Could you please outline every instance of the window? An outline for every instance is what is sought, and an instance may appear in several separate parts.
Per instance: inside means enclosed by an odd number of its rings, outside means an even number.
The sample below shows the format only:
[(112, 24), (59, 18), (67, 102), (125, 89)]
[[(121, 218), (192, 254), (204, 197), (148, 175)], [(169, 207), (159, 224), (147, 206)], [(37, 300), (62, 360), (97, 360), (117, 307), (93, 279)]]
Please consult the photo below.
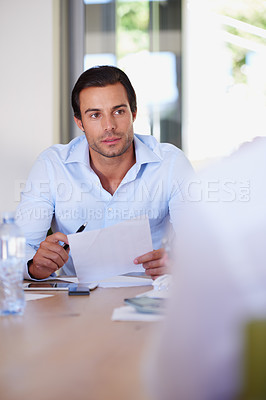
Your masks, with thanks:
[(116, 65), (127, 73), (136, 91), (138, 104), (138, 114), (135, 124), (135, 133), (152, 134), (160, 141), (169, 142), (181, 147), (181, 13), (181, 0), (163, 0), (159, 1), (145, 0), (132, 1), (120, 0), (84, 0), (85, 10), (85, 40), (84, 69), (101, 64), (107, 64)]
[(202, 164), (207, 160), (227, 155), (237, 148), (242, 142), (251, 140), (256, 136), (266, 136), (266, 2), (262, 0), (187, 0), (185, 11), (185, 41), (184, 94), (184, 112), (183, 116), (184, 128), (184, 149), (191, 161)]

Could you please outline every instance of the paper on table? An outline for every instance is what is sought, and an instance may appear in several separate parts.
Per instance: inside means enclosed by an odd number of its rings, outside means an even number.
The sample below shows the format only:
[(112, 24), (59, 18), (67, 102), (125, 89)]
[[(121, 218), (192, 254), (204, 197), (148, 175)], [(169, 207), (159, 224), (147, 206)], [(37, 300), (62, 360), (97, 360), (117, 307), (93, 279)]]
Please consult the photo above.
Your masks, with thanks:
[(49, 297), (51, 297), (54, 295), (47, 294), (49, 295), (45, 294), (41, 294), (29, 293), (25, 293), (25, 300), (28, 301), (33, 300), (37, 300)]
[(157, 290), (153, 289), (153, 290), (148, 291), (140, 294), (135, 297), (144, 297), (155, 298), (159, 298), (168, 299), (170, 297), (170, 293), (167, 291), (161, 290)]
[(37, 281), (39, 282), (44, 281), (42, 282), (49, 281), (58, 281), (56, 280), (66, 281), (72, 283), (78, 283), (78, 278), (76, 277), (70, 276), (72, 277), (67, 277), (64, 275), (57, 275), (55, 276), (53, 275), (46, 278), (38, 280), (36, 279), (28, 279), (28, 281)]
[(151, 286), (152, 284), (152, 279), (140, 277), (132, 277), (120, 275), (121, 276), (116, 276), (107, 278), (100, 281), (99, 283), (99, 287), (105, 288), (118, 287), (122, 287), (143, 286)]
[(56, 279), (54, 278), (57, 282), (58, 281), (73, 283), (78, 284), (79, 282), (77, 277), (70, 276), (72, 277), (64, 276), (60, 276), (58, 277)]
[(69, 244), (77, 276), (80, 282), (88, 282), (97, 281), (109, 277), (135, 271), (143, 271), (142, 265), (135, 265), (133, 261), (136, 257), (153, 250), (150, 229), (148, 217), (142, 217), (144, 218), (128, 220), (112, 226), (96, 230), (68, 235)]
[(128, 306), (121, 306), (123, 307), (115, 308), (111, 317), (112, 321), (148, 321), (146, 322), (159, 321), (161, 320), (165, 317), (162, 315), (156, 314), (140, 313), (136, 311), (134, 307)]
[[(114, 276), (103, 279), (99, 281), (97, 281), (99, 287), (106, 288), (122, 287), (143, 286), (151, 286), (153, 281), (150, 278), (146, 277), (147, 278), (143, 277), (127, 276), (122, 275), (118, 276)], [(73, 283), (77, 283), (78, 284), (79, 282), (77, 277), (65, 277), (67, 276), (60, 278), (60, 277), (55, 280), (58, 281)], [(97, 282), (90, 282), (92, 284)], [(87, 281), (86, 284), (88, 283)]]

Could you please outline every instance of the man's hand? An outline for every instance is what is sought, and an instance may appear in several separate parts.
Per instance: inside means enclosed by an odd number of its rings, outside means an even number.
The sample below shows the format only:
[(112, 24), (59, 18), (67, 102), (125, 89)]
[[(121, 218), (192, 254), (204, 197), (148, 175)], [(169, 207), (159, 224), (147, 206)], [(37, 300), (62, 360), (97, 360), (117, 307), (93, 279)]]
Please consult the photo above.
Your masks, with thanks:
[(164, 248), (161, 248), (157, 250), (154, 250), (136, 258), (134, 261), (135, 264), (143, 264), (143, 266), (145, 270), (146, 275), (149, 275), (153, 280), (157, 278), (162, 275), (169, 273), (168, 258), (167, 254)]
[(68, 240), (66, 235), (60, 232), (58, 232), (51, 235), (47, 236), (45, 240), (41, 242), (40, 246), (35, 255), (29, 264), (29, 273), (33, 278), (38, 279), (43, 279), (49, 277), (52, 273), (56, 271), (60, 268), (67, 262), (68, 258), (69, 249), (65, 250), (58, 242), (61, 241), (68, 244)]

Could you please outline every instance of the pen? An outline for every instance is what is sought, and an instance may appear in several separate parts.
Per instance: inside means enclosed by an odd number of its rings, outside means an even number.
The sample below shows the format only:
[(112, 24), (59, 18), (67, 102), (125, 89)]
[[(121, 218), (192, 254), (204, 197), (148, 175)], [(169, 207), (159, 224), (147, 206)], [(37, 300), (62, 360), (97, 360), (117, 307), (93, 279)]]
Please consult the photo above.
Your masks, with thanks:
[[(87, 222), (84, 223), (84, 224), (80, 226), (76, 232), (77, 233), (78, 233), (82, 232), (85, 228), (87, 224)], [(63, 248), (66, 250), (70, 247), (69, 246), (68, 244), (64, 244)]]

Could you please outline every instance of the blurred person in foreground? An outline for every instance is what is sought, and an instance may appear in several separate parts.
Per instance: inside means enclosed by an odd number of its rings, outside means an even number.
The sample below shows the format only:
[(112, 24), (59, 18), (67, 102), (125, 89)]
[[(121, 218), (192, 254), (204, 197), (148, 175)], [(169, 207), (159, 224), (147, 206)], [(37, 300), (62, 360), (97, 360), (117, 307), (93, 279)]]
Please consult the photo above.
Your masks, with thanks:
[(183, 223), (179, 224), (180, 232), (175, 250), (176, 258), (173, 282), (168, 311), (160, 336), (152, 348), (146, 373), (152, 398), (158, 400), (228, 400), (237, 399), (243, 385), (243, 356), (245, 347), (244, 334), (246, 325), (250, 320), (266, 318), (266, 138), (256, 138), (253, 142), (244, 144), (235, 153), (199, 174), (199, 181), (194, 186), (192, 200), (187, 206), (187, 210), (183, 215)]

